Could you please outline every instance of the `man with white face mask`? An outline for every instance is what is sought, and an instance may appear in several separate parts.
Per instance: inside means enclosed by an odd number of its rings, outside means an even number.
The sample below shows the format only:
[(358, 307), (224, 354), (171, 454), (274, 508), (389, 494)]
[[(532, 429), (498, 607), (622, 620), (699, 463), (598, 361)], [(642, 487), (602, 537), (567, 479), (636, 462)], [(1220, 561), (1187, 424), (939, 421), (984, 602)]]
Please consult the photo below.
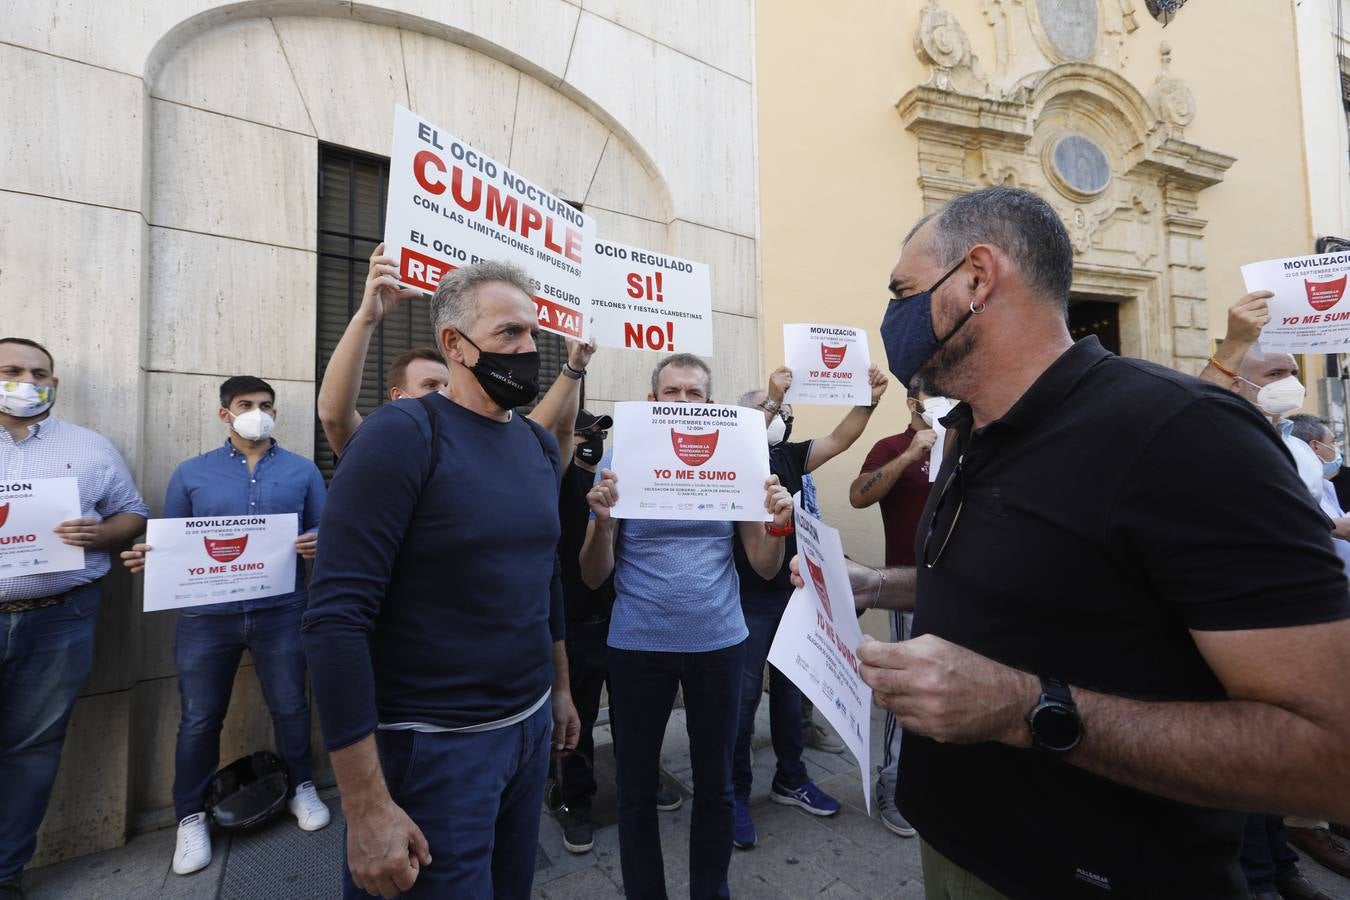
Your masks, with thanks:
[(1286, 353), (1264, 353), (1256, 345), (1246, 353), (1227, 388), (1253, 404), (1269, 419), (1292, 455), (1299, 475), (1314, 502), (1320, 504), (1322, 493), (1322, 463), (1308, 444), (1292, 435), (1293, 424), (1288, 418), (1302, 407), (1306, 390), (1298, 378), (1299, 368), (1293, 356)]
[[(783, 563), (772, 579), (762, 578), (751, 564), (739, 539), (735, 543), (735, 557), (739, 579), (741, 606), (749, 633), (740, 690), (740, 721), (733, 756), (734, 817), (733, 842), (738, 849), (749, 849), (758, 842), (748, 803), (752, 786), (751, 747), (755, 714), (762, 695), (762, 682), (768, 651), (792, 591), (787, 564), (796, 551), (795, 538), (786, 537)], [(852, 407), (829, 434), (814, 440), (792, 442), (788, 440), (794, 420), (791, 408), (783, 400), (792, 378), (792, 370), (782, 366), (771, 374), (767, 390), (750, 391), (740, 397), (740, 406), (762, 409), (767, 419), (770, 468), (790, 494), (801, 492), (805, 476), (851, 447), (861, 435), (887, 387), (887, 378), (875, 364), (869, 370), (871, 405)], [(778, 767), (768, 795), (773, 802), (797, 806), (816, 816), (837, 814), (840, 804), (809, 780), (803, 760), (803, 699), (798, 689), (781, 673), (771, 667), (769, 684), (770, 730)]]
[(38, 343), (22, 338), (0, 338), (0, 471), (9, 483), (67, 476), (77, 477), (82, 517), (60, 523), (54, 530), (63, 543), (84, 549), (84, 568), (72, 571), (0, 577), (0, 898), (24, 897), (18, 878), (31, 857), (56, 777), (67, 726), (76, 699), (92, 665), (101, 580), (110, 568), (109, 551), (128, 544), (143, 528), (147, 511), (117, 450), (101, 435), (56, 418), (51, 412), (59, 385), (50, 353)]
[[(173, 798), (179, 825), (172, 870), (182, 876), (205, 868), (211, 861), (210, 835), (204, 811), (204, 795), (219, 762), (219, 739), (242, 651), (248, 648), (271, 714), (278, 754), (286, 762), (292, 793), (288, 806), (303, 830), (312, 831), (326, 827), (330, 817), (311, 780), (310, 712), (305, 690), (306, 667), (299, 627), (307, 600), (303, 565), (297, 565), (295, 591), (283, 595), (193, 607), (178, 617), (175, 654), (182, 710), (177, 738)], [(162, 513), (167, 518), (297, 513), (301, 533), (295, 540), (296, 553), (304, 559), (313, 559), (317, 548), (317, 529), (325, 498), (323, 477), (312, 461), (285, 450), (270, 436), (276, 421), (275, 392), (267, 382), (252, 376), (235, 376), (221, 384), (219, 418), (230, 430), (224, 445), (180, 464), (171, 477)], [(139, 544), (121, 555), (132, 572), (142, 571), (150, 545)]]

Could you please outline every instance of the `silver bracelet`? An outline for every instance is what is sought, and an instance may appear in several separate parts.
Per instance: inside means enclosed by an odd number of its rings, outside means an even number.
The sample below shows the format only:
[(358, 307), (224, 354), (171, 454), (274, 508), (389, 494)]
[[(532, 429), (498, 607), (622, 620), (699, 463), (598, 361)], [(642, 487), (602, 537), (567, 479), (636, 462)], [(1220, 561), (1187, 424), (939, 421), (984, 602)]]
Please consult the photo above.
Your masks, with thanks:
[(885, 582), (884, 569), (878, 568), (873, 571), (876, 571), (879, 579), (875, 595), (869, 609), (877, 609), (879, 601)]

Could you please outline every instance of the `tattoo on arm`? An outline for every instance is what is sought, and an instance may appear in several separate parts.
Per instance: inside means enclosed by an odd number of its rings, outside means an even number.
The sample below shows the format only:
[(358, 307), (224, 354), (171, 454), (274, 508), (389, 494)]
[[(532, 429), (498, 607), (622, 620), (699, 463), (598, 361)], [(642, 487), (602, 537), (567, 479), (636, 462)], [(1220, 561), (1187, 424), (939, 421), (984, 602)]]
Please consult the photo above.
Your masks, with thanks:
[(868, 481), (861, 486), (859, 490), (859, 494), (865, 496), (880, 482), (884, 475), (883, 470), (877, 470)]

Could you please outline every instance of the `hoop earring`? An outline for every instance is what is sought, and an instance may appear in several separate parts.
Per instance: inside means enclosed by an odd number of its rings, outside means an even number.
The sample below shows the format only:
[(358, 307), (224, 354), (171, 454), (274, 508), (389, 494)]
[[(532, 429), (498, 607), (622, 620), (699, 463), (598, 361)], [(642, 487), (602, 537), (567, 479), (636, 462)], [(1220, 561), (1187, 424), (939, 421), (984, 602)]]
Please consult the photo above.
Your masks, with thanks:
[(983, 303), (978, 305), (972, 300), (969, 307), (970, 313), (973, 315), (979, 315), (984, 313), (987, 309), (987, 303)]

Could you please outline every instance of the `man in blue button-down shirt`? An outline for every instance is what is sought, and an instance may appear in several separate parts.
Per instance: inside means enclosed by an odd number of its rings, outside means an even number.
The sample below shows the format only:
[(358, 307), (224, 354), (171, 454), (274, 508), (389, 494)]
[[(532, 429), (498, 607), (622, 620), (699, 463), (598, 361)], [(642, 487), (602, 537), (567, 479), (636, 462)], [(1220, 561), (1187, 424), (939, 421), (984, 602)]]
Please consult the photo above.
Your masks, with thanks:
[(147, 511), (117, 450), (103, 436), (52, 416), (58, 382), (51, 356), (41, 345), (24, 338), (0, 338), (0, 477), (10, 480), (76, 476), (82, 517), (59, 524), (55, 530), (65, 544), (84, 548), (84, 569), (0, 578), (0, 897), (24, 896), (18, 885), (20, 873), (30, 859), (55, 780), (68, 721), (82, 685), (92, 666), (100, 581), (110, 568), (110, 551), (126, 545), (143, 530)]
[[(295, 591), (282, 595), (194, 607), (179, 614), (175, 653), (182, 709), (177, 741), (173, 795), (179, 830), (173, 866), (177, 874), (189, 874), (207, 866), (212, 859), (203, 796), (219, 762), (219, 737), (242, 651), (248, 648), (273, 720), (275, 743), (288, 768), (293, 792), (289, 807), (304, 830), (317, 830), (329, 823), (328, 809), (318, 798), (311, 781), (310, 711), (305, 692), (306, 666), (298, 629), (306, 601), (303, 566), (297, 566)], [(313, 558), (326, 487), (314, 462), (282, 449), (270, 435), (275, 419), (275, 394), (269, 383), (252, 376), (236, 376), (221, 384), (219, 416), (231, 431), (221, 447), (179, 464), (170, 481), (162, 514), (167, 518), (296, 513), (301, 525), (296, 550), (305, 559)], [(133, 572), (143, 567), (146, 544), (122, 555)]]

